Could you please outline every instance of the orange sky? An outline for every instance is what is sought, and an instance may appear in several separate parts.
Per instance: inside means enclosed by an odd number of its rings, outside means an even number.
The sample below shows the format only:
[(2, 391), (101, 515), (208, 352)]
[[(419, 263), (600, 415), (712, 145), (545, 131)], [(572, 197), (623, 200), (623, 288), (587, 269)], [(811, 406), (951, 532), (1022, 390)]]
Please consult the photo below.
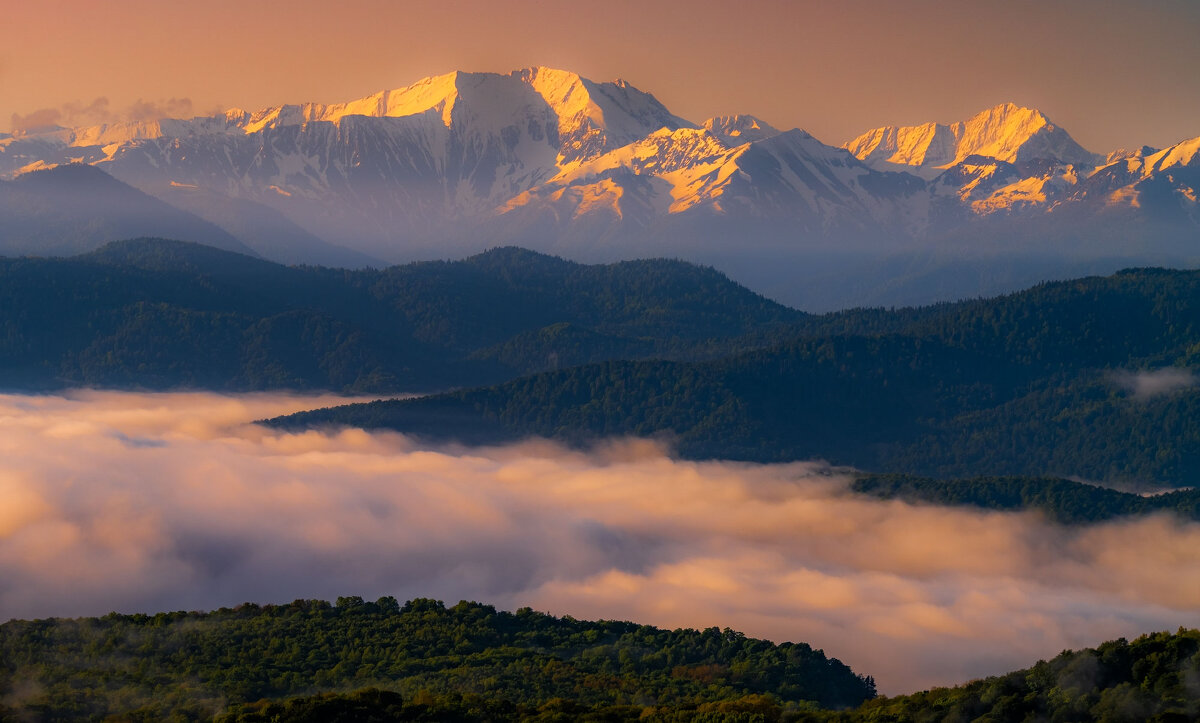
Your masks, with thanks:
[(9, 3), (0, 13), (0, 130), (14, 118), (54, 108), (63, 117), (150, 115), (163, 106), (203, 113), (233, 105), (250, 109), (287, 102), (348, 100), (455, 69), (505, 71), (537, 64), (568, 68), (598, 81), (620, 77), (654, 94), (677, 114), (698, 122), (713, 114), (752, 113), (782, 128), (801, 127), (835, 145), (875, 125), (961, 120), (984, 108), (1007, 100), (1039, 108), (1095, 152), (1144, 144), (1161, 146), (1200, 135), (1200, 1), (1160, 0), (1145, 3), (1077, 0), (987, 2), (739, 0), (565, 2), (561, 0), (492, 0), (295, 0), (291, 2), (204, 0), (189, 3), (142, 0), (41, 0)]

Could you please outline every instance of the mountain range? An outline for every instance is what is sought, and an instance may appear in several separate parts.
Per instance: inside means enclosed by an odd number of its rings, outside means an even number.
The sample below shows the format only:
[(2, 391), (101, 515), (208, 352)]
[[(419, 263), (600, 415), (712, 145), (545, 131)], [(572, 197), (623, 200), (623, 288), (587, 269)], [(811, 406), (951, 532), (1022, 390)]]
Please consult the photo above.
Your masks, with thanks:
[[(723, 116), (695, 123), (675, 115), (654, 97), (622, 81), (597, 83), (567, 71), (531, 67), (507, 74), (455, 72), (345, 103), (286, 105), (250, 112), (234, 108), (218, 116), (29, 131), (0, 137), (0, 178), (17, 178), (67, 164), (90, 164), (131, 187), (208, 222), (265, 258), (283, 262), (352, 266), (462, 256), (512, 243), (582, 261), (669, 256), (710, 264), (771, 297), (812, 310), (866, 304), (923, 302), (1010, 290), (1043, 279), (1115, 270), (1133, 264), (1192, 265), (1200, 261), (1199, 136), (1164, 149), (1089, 151), (1039, 111), (1004, 103), (958, 123), (876, 128), (835, 147), (799, 129), (780, 130), (751, 115)], [(3, 253), (29, 253), (38, 240), (4, 238)]]
[(860, 469), (941, 477), (1028, 475), (1088, 480), (1140, 490), (1190, 486), (1200, 472), (1200, 385), (1192, 370), (1199, 366), (1200, 272), (1140, 268), (1110, 276), (1044, 284), (1010, 296), (899, 311), (865, 310), (801, 318), (757, 344), (713, 359), (609, 360), (527, 376), (494, 386), (460, 390), (408, 400), (377, 401), (303, 412), (268, 421), (289, 430), (331, 426), (392, 429), (429, 438), (488, 444), (541, 435), (584, 446), (615, 436), (659, 437), (682, 457), (772, 462), (819, 459)]

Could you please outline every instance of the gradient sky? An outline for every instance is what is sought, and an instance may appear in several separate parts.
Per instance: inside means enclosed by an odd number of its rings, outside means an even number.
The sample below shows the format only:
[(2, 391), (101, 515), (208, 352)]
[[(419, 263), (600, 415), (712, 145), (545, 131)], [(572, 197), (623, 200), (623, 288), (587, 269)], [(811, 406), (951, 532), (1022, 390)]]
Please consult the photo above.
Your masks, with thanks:
[(655, 95), (676, 113), (697, 122), (715, 114), (752, 113), (782, 128), (803, 127), (827, 143), (838, 144), (876, 125), (962, 120), (983, 108), (1007, 101), (1039, 108), (1086, 147), (1098, 152), (1147, 144), (1159, 147), (1200, 135), (1200, 3), (1193, 0), (1062, 0), (986, 2), (907, 1), (693, 0), (689, 3), (619, 0), (596, 3), (476, 0), (295, 0), (283, 2), (121, 0), (43, 0), (7, 4), (0, 46), (0, 129), (13, 118), (55, 108), (66, 119), (148, 115), (165, 106), (201, 113), (232, 106), (253, 109), (288, 102), (349, 100), (452, 70), (506, 71), (538, 64), (566, 68), (598, 81), (620, 77)]

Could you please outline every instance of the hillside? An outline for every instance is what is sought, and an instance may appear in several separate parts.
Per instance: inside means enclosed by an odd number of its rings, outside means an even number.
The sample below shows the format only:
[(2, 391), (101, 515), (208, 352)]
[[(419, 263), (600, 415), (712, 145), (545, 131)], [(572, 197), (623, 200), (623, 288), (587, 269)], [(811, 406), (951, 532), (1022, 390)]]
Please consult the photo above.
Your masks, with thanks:
[(1131, 641), (1120, 639), (1079, 651), (1065, 651), (1050, 661), (1041, 661), (1029, 668), (951, 688), (871, 701), (854, 711), (840, 714), (813, 714), (809, 719), (845, 723), (861, 721), (901, 721), (1044, 720), (1156, 722), (1193, 721), (1200, 715), (1200, 697), (1196, 696), (1195, 681), (1200, 674), (1200, 631), (1181, 629), (1174, 634), (1164, 632), (1147, 635)]
[(562, 619), (523, 608), (512, 613), (465, 601), (448, 608), (436, 600), (417, 599), (401, 605), (392, 597), (371, 602), (345, 596), (335, 602), (300, 600), (284, 605), (243, 605), (210, 613), (184, 612), (7, 622), (0, 626), (0, 720), (21, 716), (60, 721), (99, 720), (111, 715), (133, 720), (211, 720), (214, 715), (253, 703), (322, 691), (346, 691), (371, 686), (397, 692), (408, 699), (481, 700), (501, 711), (569, 703), (584, 708), (657, 704), (684, 708), (761, 694), (788, 705), (850, 707), (874, 696), (873, 682), (803, 643), (774, 644), (729, 630), (664, 630), (627, 622)]
[(1184, 519), (1200, 520), (1200, 491), (1194, 488), (1166, 493), (1145, 495), (1105, 488), (1069, 480), (1028, 477), (987, 477), (968, 479), (942, 480), (892, 474), (860, 476), (852, 484), (853, 491), (885, 499), (899, 499), (908, 502), (944, 506), (972, 507), (993, 510), (1037, 510), (1053, 521), (1065, 524), (1086, 524), (1105, 521), (1125, 516), (1172, 512)]
[(472, 700), (407, 700), (378, 691), (366, 691), (351, 695), (326, 695), (255, 706), (225, 719), (231, 723), (293, 722), (320, 719), (352, 711), (357, 719), (383, 722), (423, 720), (432, 713), (449, 719), (531, 721), (564, 714), (578, 720), (633, 721), (701, 720), (728, 723), (747, 721), (784, 721), (815, 723), (909, 723), (941, 721), (997, 721), (1048, 720), (1179, 723), (1196, 720), (1200, 710), (1193, 682), (1200, 673), (1200, 631), (1181, 629), (1176, 633), (1155, 633), (1132, 640), (1118, 639), (1089, 649), (1069, 651), (1025, 669), (950, 688), (940, 688), (892, 698), (876, 698), (853, 710), (834, 712), (791, 708), (770, 697), (745, 697), (683, 710), (661, 706), (592, 709), (565, 701), (535, 709), (499, 711)]
[(271, 422), (280, 426), (343, 425), (392, 428), (421, 435), (494, 441), (538, 434), (578, 444), (613, 435), (667, 436), (686, 457), (777, 461), (820, 458), (869, 470), (936, 476), (1035, 475), (1181, 486), (1200, 477), (1200, 394), (1191, 370), (1200, 364), (1195, 340), (1200, 332), (1200, 273), (1150, 270), (1043, 285), (1011, 296), (915, 311), (852, 313), (806, 321), (807, 332), (775, 346), (707, 362), (615, 361), (540, 374), (501, 385), (400, 402), (381, 402), (303, 413)]
[(466, 601), (449, 608), (436, 600), (416, 599), (401, 605), (391, 597), (371, 602), (344, 596), (335, 603), (302, 599), (286, 605), (243, 605), (207, 613), (183, 612), (7, 622), (0, 626), (0, 720), (218, 720), (224, 723), (298, 723), (302, 721), (651, 721), (802, 721), (834, 723), (976, 720), (1191, 721), (1200, 714), (1193, 684), (1200, 672), (1200, 631), (1185, 629), (1105, 642), (1093, 648), (1069, 651), (1025, 669), (949, 687), (877, 699), (870, 679), (802, 643), (773, 644), (726, 629), (669, 631), (628, 622), (562, 619), (523, 608), (513, 613)]
[(492, 382), (545, 369), (606, 359), (656, 356), (700, 358), (763, 344), (762, 339), (805, 316), (749, 292), (713, 270), (675, 261), (650, 260), (591, 267), (513, 248), (497, 249), (462, 261), (419, 263), (379, 270), (346, 271), (316, 267), (288, 267), (195, 244), (147, 239), (112, 243), (90, 254), (64, 259), (0, 259), (0, 384), (10, 389), (49, 389), (75, 385), (151, 389), (190, 387), (223, 390), (308, 389), (380, 393), (423, 390)]
[(250, 248), (217, 225), (165, 203), (88, 165), (70, 164), (59, 167), (27, 173), (11, 181), (0, 181), (0, 255), (52, 256), (77, 254), (93, 250), (107, 242), (145, 235), (153, 235), (202, 243), (240, 253), (255, 254)]

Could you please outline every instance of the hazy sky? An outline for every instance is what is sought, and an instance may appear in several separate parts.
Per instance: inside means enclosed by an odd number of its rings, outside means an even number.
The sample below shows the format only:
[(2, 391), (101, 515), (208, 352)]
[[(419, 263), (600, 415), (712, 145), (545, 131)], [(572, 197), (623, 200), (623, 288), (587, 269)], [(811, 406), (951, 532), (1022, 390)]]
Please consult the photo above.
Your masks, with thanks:
[(293, 0), (286, 2), (119, 0), (41, 0), (6, 4), (0, 49), (0, 129), (14, 117), (55, 109), (61, 117), (148, 116), (163, 108), (203, 113), (233, 105), (250, 109), (288, 102), (338, 102), (453, 70), (508, 71), (537, 64), (571, 69), (595, 80), (626, 79), (694, 122), (716, 114), (751, 113), (782, 127), (803, 127), (827, 143), (838, 144), (875, 125), (961, 120), (1005, 100), (1039, 108), (1094, 152), (1146, 144), (1162, 146), (1200, 135), (1200, 1), (1113, 2), (1108, 0), (903, 1), (695, 0), (689, 3), (621, 0), (593, 3), (475, 0)]

